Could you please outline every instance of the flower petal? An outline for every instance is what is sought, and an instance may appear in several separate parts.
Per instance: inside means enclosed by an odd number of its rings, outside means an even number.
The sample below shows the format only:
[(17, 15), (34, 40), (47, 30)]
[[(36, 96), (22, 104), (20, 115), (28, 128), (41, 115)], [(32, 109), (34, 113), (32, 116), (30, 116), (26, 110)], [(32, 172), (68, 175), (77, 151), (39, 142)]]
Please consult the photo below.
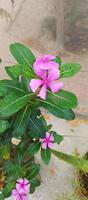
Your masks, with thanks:
[(43, 149), (47, 149), (47, 143), (45, 142), (44, 141), (41, 145), (41, 146)]
[(60, 71), (57, 67), (53, 67), (55, 68), (50, 69), (48, 73), (48, 81), (52, 81), (58, 79), (60, 76)]
[(50, 141), (53, 142), (54, 142), (54, 138), (53, 135), (50, 135)]
[(33, 66), (34, 68), (35, 73), (39, 76), (42, 75), (40, 73), (40, 69), (47, 70), (51, 69), (53, 67), (59, 67), (59, 64), (53, 61), (50, 60), (53, 60), (57, 57), (50, 55), (46, 55), (38, 57), (36, 61)]
[(54, 81), (53, 81), (48, 84), (49, 87), (53, 93), (55, 93), (59, 91), (61, 89), (62, 89), (64, 84), (62, 84), (64, 83), (58, 80)]
[(30, 189), (30, 184), (28, 184), (24, 186), (24, 190), (26, 194), (28, 194)]
[(17, 197), (19, 193), (18, 192), (15, 188), (13, 191), (12, 189), (12, 195), (16, 197), (16, 195)]
[(36, 75), (43, 79), (46, 79), (46, 71), (41, 69), (39, 63), (37, 66), (35, 63), (34, 68), (34, 70)]
[(30, 84), (29, 82), (29, 86), (30, 86), (32, 91), (35, 92), (36, 92), (36, 91), (43, 83), (43, 81), (38, 79), (31, 79)]
[(48, 147), (52, 149), (54, 147), (54, 143), (50, 142), (48, 143)]
[(57, 57), (56, 56), (50, 55), (45, 54), (47, 55), (42, 56), (42, 58), (49, 61), (49, 60), (53, 60)]
[(25, 181), (21, 178), (19, 178), (17, 181), (17, 183), (21, 184)]
[(48, 139), (50, 137), (50, 133), (48, 132), (46, 132), (46, 137), (44, 137)]
[(41, 88), (40, 92), (39, 92), (38, 96), (45, 100), (46, 99), (46, 95), (47, 85), (45, 83)]
[(23, 181), (25, 185), (28, 185), (29, 183), (29, 179), (28, 181), (25, 177), (23, 180)]
[(21, 200), (28, 200), (28, 198), (29, 200), (28, 195), (22, 195)]
[(16, 189), (20, 195), (21, 194), (24, 193), (24, 188), (19, 185), (21, 184), (17, 183), (16, 185)]

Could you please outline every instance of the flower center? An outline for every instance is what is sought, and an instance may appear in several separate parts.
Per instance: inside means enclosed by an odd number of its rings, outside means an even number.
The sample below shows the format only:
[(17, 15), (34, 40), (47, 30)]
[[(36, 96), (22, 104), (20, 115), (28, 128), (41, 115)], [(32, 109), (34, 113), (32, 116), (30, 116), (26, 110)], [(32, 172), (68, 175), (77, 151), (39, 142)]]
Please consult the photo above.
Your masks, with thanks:
[(24, 188), (24, 183), (21, 183), (21, 187)]
[(48, 82), (48, 80), (44, 80), (44, 84), (47, 84)]
[(46, 143), (48, 144), (50, 142), (50, 138), (46, 138)]

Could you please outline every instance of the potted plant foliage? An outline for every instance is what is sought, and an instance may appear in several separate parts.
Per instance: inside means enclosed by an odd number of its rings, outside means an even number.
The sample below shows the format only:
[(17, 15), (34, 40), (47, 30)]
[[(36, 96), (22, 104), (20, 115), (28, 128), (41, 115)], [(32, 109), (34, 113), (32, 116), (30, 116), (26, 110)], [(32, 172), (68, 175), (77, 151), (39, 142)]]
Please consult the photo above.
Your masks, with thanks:
[(48, 125), (42, 113), (42, 107), (57, 117), (68, 120), (72, 120), (76, 117), (73, 111), (72, 111), (78, 104), (76, 96), (73, 93), (63, 90), (64, 86), (63, 79), (70, 77), (76, 74), (80, 69), (80, 64), (72, 63), (63, 64), (61, 58), (50, 55), (39, 56), (38, 59), (34, 56), (30, 49), (22, 44), (16, 43), (10, 45), (10, 50), (17, 63), (12, 66), (5, 67), (5, 69), (10, 78), (8, 79), (0, 80), (0, 200), (3, 200), (9, 196), (13, 195), (16, 200), (28, 200), (28, 195), (34, 192), (36, 188), (40, 185), (41, 181), (40, 170), (40, 164), (36, 163), (35, 159), (35, 155), (38, 151), (41, 155), (41, 158), (47, 165), (50, 161), (52, 153), (58, 158), (63, 160), (88, 173), (88, 161), (82, 158), (78, 158), (55, 150), (55, 143), (59, 146), (64, 138), (60, 135), (54, 131), (52, 131), (52, 125)]

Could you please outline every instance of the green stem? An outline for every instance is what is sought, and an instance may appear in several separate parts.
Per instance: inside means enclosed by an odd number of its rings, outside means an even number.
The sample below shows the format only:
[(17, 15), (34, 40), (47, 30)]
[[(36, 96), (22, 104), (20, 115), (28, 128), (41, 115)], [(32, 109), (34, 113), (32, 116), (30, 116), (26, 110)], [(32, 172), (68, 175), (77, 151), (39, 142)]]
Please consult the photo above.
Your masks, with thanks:
[(88, 173), (88, 160), (81, 158), (79, 158), (76, 156), (69, 155), (55, 150), (51, 150), (52, 153), (58, 158), (74, 166), (80, 170), (84, 171), (84, 172)]

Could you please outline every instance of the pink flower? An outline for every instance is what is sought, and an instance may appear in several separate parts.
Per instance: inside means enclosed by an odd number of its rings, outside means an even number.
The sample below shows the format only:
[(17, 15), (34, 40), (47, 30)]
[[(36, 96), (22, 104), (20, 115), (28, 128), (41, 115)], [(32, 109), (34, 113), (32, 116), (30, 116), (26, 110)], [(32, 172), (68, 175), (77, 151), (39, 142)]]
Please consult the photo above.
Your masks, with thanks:
[(28, 195), (30, 191), (30, 184), (28, 180), (27, 179), (23, 179), (21, 178), (17, 180), (16, 189), (15, 189), (12, 191), (12, 195), (17, 199), (15, 200), (28, 200)]
[(47, 70), (51, 69), (51, 67), (59, 67), (59, 65), (54, 61), (53, 60), (57, 57), (50, 55), (46, 55), (38, 57), (34, 64), (34, 68), (37, 69), (38, 69), (39, 66), (40, 69)]
[(16, 188), (19, 193), (22, 194), (28, 194), (30, 189), (30, 184), (28, 180), (27, 179), (23, 179), (21, 178), (17, 180)]
[(40, 139), (41, 145), (41, 146), (43, 149), (52, 148), (54, 147), (54, 139), (53, 135), (49, 134), (51, 133), (46, 132), (46, 137), (44, 139)]
[(40, 91), (37, 96), (41, 97), (42, 99), (46, 99), (46, 96), (47, 88), (50, 88), (53, 93), (55, 93), (59, 91), (63, 86), (63, 82), (62, 82), (59, 80), (60, 76), (60, 70), (57, 68), (59, 68), (59, 64), (55, 63), (57, 62), (52, 61), (50, 61), (56, 57), (52, 56), (45, 55), (44, 57), (39, 57), (36, 62), (35, 62), (33, 67), (34, 67), (35, 74), (41, 78), (42, 79), (32, 79), (30, 82), (30, 86), (32, 91), (35, 92), (40, 88)]
[(14, 196), (16, 200), (28, 200), (28, 195), (26, 194), (19, 194), (19, 193), (15, 188), (12, 192), (12, 196)]

